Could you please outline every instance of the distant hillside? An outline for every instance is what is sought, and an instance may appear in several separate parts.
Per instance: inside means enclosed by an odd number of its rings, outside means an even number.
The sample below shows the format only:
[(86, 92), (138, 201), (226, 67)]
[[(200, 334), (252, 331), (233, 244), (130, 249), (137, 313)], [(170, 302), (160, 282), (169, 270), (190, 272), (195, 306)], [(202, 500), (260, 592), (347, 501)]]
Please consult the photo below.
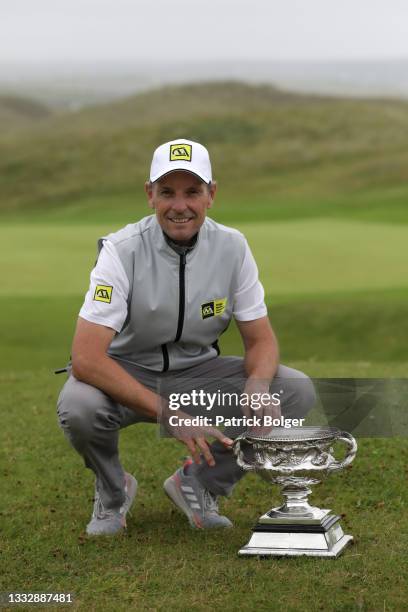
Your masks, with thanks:
[(94, 104), (109, 103), (159, 86), (202, 82), (211, 80), (219, 82), (237, 80), (253, 84), (264, 83), (292, 91), (335, 96), (403, 98), (408, 98), (408, 58), (376, 60), (311, 61), (231, 60), (184, 61), (179, 62), (170, 57), (167, 63), (163, 57), (157, 62), (95, 62), (78, 64), (55, 62), (50, 57), (48, 61), (36, 66), (32, 64), (10, 64), (2, 61), (0, 73), (0, 90), (12, 92), (20, 96), (38, 100), (55, 109), (75, 110)]
[(10, 96), (2, 95), (0, 98), (0, 128), (1, 132), (19, 129), (24, 129), (34, 124), (51, 116), (51, 111), (44, 105), (38, 102), (28, 99), (15, 96)]
[(50, 117), (18, 134), (0, 137), (0, 210), (4, 212), (62, 209), (85, 202), (88, 210), (99, 211), (104, 200), (114, 202), (118, 212), (125, 201), (142, 200), (142, 184), (147, 176), (152, 150), (160, 143), (173, 138), (188, 138), (201, 141), (210, 148), (215, 175), (221, 187), (220, 194), (231, 208), (237, 198), (253, 203), (260, 202), (268, 215), (271, 201), (281, 203), (283, 211), (289, 199), (299, 206), (340, 196), (347, 199), (356, 193), (405, 187), (408, 180), (408, 103), (387, 100), (349, 100), (287, 93), (270, 86), (250, 86), (235, 82), (228, 82), (165, 88), (136, 96), (117, 103), (85, 109), (79, 112)]

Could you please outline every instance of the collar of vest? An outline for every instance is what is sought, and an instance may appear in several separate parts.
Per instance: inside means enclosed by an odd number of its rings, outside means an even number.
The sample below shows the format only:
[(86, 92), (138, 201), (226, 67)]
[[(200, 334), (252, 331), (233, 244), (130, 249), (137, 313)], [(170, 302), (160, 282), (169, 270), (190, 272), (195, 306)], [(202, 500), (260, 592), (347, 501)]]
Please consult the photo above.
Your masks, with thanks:
[[(180, 254), (173, 249), (170, 245), (155, 215), (154, 214), (152, 222), (152, 237), (159, 251), (168, 257), (179, 259)], [(188, 261), (194, 258), (199, 250), (201, 242), (207, 238), (208, 229), (207, 228), (207, 222), (206, 218), (197, 235), (197, 239), (194, 245), (188, 248), (187, 252), (188, 254)]]
[(167, 242), (176, 253), (181, 254), (185, 254), (192, 250), (195, 246), (197, 241), (198, 235), (198, 233), (193, 236), (194, 240), (192, 244), (188, 245), (179, 244), (174, 241), (163, 231), (164, 237)]

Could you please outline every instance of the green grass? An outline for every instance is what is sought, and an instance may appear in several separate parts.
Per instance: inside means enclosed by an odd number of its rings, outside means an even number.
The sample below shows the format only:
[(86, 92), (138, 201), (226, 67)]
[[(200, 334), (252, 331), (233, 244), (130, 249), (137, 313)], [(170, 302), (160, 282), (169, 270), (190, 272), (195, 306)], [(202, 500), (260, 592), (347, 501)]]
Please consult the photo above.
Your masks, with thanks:
[[(367, 224), (353, 220), (320, 219), (280, 222), (254, 222), (250, 224), (233, 224), (243, 231), (252, 247), (266, 292), (272, 299), (280, 300), (284, 296), (294, 299), (298, 295), (322, 295), (340, 292), (355, 292), (402, 288), (408, 288), (408, 279), (406, 275), (406, 246), (408, 231), (406, 227), (383, 223)], [(16, 224), (3, 224), (0, 233), (3, 248), (0, 257), (0, 265), (9, 271), (0, 283), (0, 295), (47, 295), (51, 286), (53, 295), (70, 295), (81, 293), (87, 288), (88, 274), (95, 260), (97, 239), (118, 228), (119, 224), (110, 225), (71, 224), (65, 225), (20, 223)], [(15, 250), (12, 245), (21, 244), (21, 249)]]
[[(344, 376), (354, 376), (354, 363), (364, 364), (368, 372), (375, 367), (377, 377), (404, 377), (408, 374), (405, 340), (407, 336), (406, 303), (408, 294), (394, 295), (381, 292), (373, 295), (368, 294), (353, 300), (349, 297), (308, 300), (269, 306), (270, 317), (279, 339), (282, 362), (290, 364), (297, 360), (312, 365), (340, 363), (343, 373), (345, 364), (349, 363), (348, 372)], [(6, 371), (20, 368), (26, 370), (41, 367), (51, 370), (64, 366), (68, 358), (77, 315), (82, 304), (82, 296), (7, 297), (0, 298), (1, 311), (7, 323), (0, 332), (2, 350), (0, 354), (0, 369)], [(223, 354), (242, 353), (236, 326), (232, 324), (220, 341)], [(340, 376), (334, 367), (333, 376)]]
[[(321, 219), (314, 222), (307, 220), (293, 222), (238, 224), (249, 240), (255, 255), (267, 296), (271, 321), (279, 337), (283, 359), (287, 361), (298, 360), (380, 363), (406, 361), (405, 339), (407, 332), (406, 303), (408, 292), (405, 259), (407, 231), (404, 226)], [(1, 269), (7, 270), (0, 285), (0, 298), (4, 315), (9, 322), (0, 332), (4, 350), (0, 356), (0, 364), (13, 369), (15, 364), (30, 369), (32, 363), (52, 368), (64, 363), (69, 350), (75, 320), (88, 285), (89, 272), (94, 263), (96, 239), (109, 231), (108, 225), (57, 225), (20, 223), (1, 227), (0, 236), (3, 248), (0, 258)], [(238, 334), (232, 327), (222, 338), (226, 353), (237, 350)]]
[(235, 521), (235, 529), (227, 534), (194, 532), (189, 529), (183, 516), (174, 509), (161, 491), (161, 483), (181, 460), (184, 452), (182, 446), (171, 440), (158, 439), (155, 426), (143, 425), (127, 429), (121, 434), (121, 456), (124, 465), (138, 475), (140, 489), (126, 536), (115, 539), (89, 540), (83, 535), (92, 505), (93, 478), (64, 439), (56, 424), (55, 400), (62, 381), (50, 377), (48, 372), (36, 369), (29, 372), (18, 372), (2, 377), (2, 405), (1, 455), (2, 501), (1, 590), (75, 592), (78, 609), (134, 610), (206, 610), (210, 605), (213, 609), (308, 610), (405, 610), (407, 573), (406, 558), (407, 539), (404, 519), (408, 500), (406, 488), (401, 485), (408, 454), (405, 440), (360, 440), (360, 449), (352, 469), (330, 478), (313, 492), (312, 502), (344, 514), (342, 521), (346, 531), (355, 537), (355, 545), (336, 561), (316, 559), (245, 559), (237, 557), (237, 551), (249, 538), (251, 526), (260, 514), (279, 502), (277, 490), (253, 476), (247, 476), (238, 486), (233, 497), (223, 502), (222, 510)]
[[(83, 533), (92, 508), (92, 475), (84, 469), (78, 456), (71, 450), (57, 426), (55, 404), (65, 376), (55, 376), (52, 371), (66, 363), (75, 322), (93, 261), (95, 239), (109, 228), (102, 226), (70, 224), (63, 226), (25, 222), (2, 227), (4, 274), (0, 294), (0, 304), (6, 325), (2, 326), (0, 364), (2, 429), (0, 435), (2, 505), (0, 590), (75, 592), (78, 609), (137, 610), (232, 609), (287, 610), (403, 610), (406, 599), (406, 489), (401, 486), (407, 456), (406, 439), (360, 439), (360, 448), (353, 469), (330, 479), (314, 492), (312, 502), (345, 514), (342, 525), (355, 536), (356, 544), (335, 562), (316, 559), (238, 559), (237, 551), (249, 538), (251, 527), (259, 515), (279, 501), (276, 490), (250, 475), (239, 484), (233, 498), (223, 501), (223, 510), (235, 523), (234, 531), (225, 534), (193, 532), (161, 492), (161, 483), (186, 454), (184, 448), (174, 441), (158, 439), (155, 426), (142, 425), (125, 430), (121, 436), (121, 456), (124, 465), (138, 476), (140, 489), (127, 534), (115, 540), (88, 540)], [(399, 260), (404, 251), (405, 227), (322, 220), (316, 224), (302, 221), (263, 225), (253, 223), (243, 227), (254, 249), (267, 290), (270, 315), (280, 340), (283, 362), (317, 377), (357, 377), (404, 378), (408, 369), (405, 346), (407, 289), (405, 271)], [(242, 347), (234, 324), (222, 338), (223, 354), (242, 354)], [(347, 291), (347, 273), (340, 266), (352, 268), (350, 279), (365, 278), (362, 290), (354, 279)], [(359, 241), (361, 256), (347, 244), (350, 236)], [(379, 236), (387, 238), (387, 248), (380, 253)], [(332, 228), (332, 240), (325, 236)]]

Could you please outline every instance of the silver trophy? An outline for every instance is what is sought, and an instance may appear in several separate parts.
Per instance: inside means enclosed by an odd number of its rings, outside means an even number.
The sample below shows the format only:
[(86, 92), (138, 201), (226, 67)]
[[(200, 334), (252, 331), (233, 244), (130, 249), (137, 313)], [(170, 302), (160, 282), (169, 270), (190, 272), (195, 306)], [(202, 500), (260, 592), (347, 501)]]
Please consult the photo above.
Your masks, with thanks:
[[(331, 427), (292, 427), (291, 429), (275, 428), (266, 435), (257, 435), (246, 432), (235, 439), (233, 448), (239, 466), (245, 470), (255, 471), (266, 481), (280, 485), (285, 501), (280, 507), (274, 508), (260, 517), (248, 544), (239, 551), (240, 555), (310, 556), (337, 557), (348, 543), (353, 540), (352, 536), (344, 534), (340, 524), (340, 517), (332, 514), (330, 510), (311, 506), (308, 501), (308, 496), (311, 492), (310, 486), (318, 483), (331, 472), (341, 470), (352, 462), (356, 454), (358, 444), (350, 434)], [(339, 461), (334, 457), (332, 445), (339, 441), (347, 444), (347, 453), (344, 459)]]

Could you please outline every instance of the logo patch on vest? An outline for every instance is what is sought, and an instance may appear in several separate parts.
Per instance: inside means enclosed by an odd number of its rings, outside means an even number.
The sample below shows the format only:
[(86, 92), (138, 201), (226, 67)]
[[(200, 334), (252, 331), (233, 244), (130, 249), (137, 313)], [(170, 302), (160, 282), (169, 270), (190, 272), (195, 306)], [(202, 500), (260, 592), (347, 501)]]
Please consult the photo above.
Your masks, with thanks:
[(170, 145), (170, 161), (178, 161), (182, 160), (187, 161), (191, 161), (192, 155), (192, 145), (183, 143), (178, 143)]
[(95, 291), (93, 300), (107, 303), (111, 303), (111, 300), (113, 288), (112, 286), (97, 285)]
[(204, 319), (215, 316), (218, 316), (224, 313), (226, 307), (227, 297), (222, 299), (218, 299), (210, 301), (201, 305), (201, 313), (202, 319)]

